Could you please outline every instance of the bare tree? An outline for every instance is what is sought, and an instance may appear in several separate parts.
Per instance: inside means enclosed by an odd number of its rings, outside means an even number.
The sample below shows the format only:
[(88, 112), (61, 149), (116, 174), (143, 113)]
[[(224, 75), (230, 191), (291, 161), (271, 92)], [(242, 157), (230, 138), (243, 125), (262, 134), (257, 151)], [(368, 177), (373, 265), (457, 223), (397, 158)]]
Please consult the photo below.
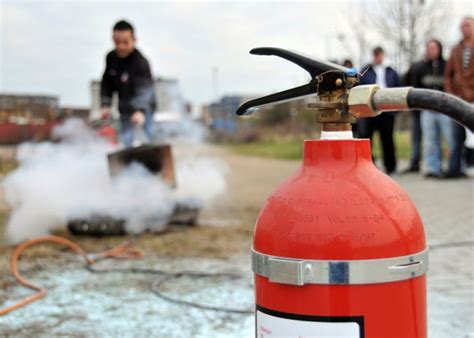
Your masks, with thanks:
[(379, 2), (379, 8), (374, 12), (380, 14), (371, 16), (373, 26), (384, 39), (387, 43), (396, 53), (395, 61), (399, 70), (405, 69), (420, 56), (424, 46), (424, 42), (430, 37), (442, 35), (448, 18), (450, 6), (448, 2), (437, 1), (409, 0), (393, 0), (389, 1)]
[(368, 35), (366, 31), (368, 24), (367, 16), (363, 15), (362, 16), (359, 12), (357, 20), (358, 21), (356, 25), (352, 26), (352, 28), (358, 52), (357, 61), (361, 67), (365, 59), (367, 50), (370, 48)]
[(449, 2), (430, 0), (379, 0), (377, 3), (360, 1), (355, 12), (350, 13), (350, 27), (359, 56), (360, 66), (369, 48), (381, 43), (386, 48), (392, 58), (395, 67), (400, 71), (404, 71), (417, 59), (421, 57), (426, 40), (431, 37), (445, 38), (446, 29), (451, 7)]

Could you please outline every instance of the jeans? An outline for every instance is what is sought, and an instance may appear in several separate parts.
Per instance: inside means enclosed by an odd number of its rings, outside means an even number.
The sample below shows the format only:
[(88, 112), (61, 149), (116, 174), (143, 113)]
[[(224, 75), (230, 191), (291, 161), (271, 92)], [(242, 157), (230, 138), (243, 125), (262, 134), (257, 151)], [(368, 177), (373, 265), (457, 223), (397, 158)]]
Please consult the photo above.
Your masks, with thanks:
[(154, 138), (153, 115), (152, 111), (145, 114), (145, 122), (143, 128), (137, 125), (130, 121), (130, 117), (125, 118), (121, 118), (120, 139), (124, 146), (128, 148), (133, 146), (135, 142), (139, 142), (143, 141), (143, 134), (146, 138), (148, 143), (153, 141), (155, 137)]
[(450, 163), (449, 174), (458, 175), (462, 173), (462, 157), (463, 153), (464, 143), (466, 136), (465, 127), (452, 120), (451, 122), (451, 126), (454, 136), (454, 140), (453, 153), (451, 157)]
[(456, 174), (460, 169), (460, 151), (457, 150), (458, 146), (456, 140), (455, 130), (453, 126), (454, 121), (448, 117), (439, 113), (428, 111), (422, 111), (421, 117), (421, 121), (423, 133), (423, 144), (425, 155), (426, 169), (428, 173), (439, 175), (442, 175), (442, 152), (441, 137), (444, 137), (448, 144), (449, 156), (448, 174)]

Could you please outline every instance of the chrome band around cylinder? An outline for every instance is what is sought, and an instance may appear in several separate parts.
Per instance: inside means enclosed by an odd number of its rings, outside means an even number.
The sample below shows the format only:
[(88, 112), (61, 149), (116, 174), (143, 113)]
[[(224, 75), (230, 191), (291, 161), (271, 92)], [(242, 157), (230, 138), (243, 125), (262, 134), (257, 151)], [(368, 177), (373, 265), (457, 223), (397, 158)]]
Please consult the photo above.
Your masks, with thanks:
[(404, 280), (414, 278), (424, 274), (428, 271), (429, 259), (428, 248), (421, 252), (405, 256), (378, 259), (356, 260), (307, 260), (273, 256), (260, 253), (252, 249), (252, 269), (255, 274), (268, 278), (270, 282), (293, 285), (318, 284), (353, 285), (354, 284), (370, 284), (391, 282)]

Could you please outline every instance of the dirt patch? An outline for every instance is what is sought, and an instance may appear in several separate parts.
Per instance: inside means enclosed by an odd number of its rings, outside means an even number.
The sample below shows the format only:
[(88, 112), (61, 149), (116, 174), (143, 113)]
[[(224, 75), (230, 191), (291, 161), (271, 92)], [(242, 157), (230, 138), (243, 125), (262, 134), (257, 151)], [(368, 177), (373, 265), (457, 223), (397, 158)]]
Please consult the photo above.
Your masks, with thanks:
[[(297, 168), (299, 162), (256, 158), (235, 155), (222, 148), (208, 146), (199, 151), (204, 155), (217, 157), (225, 162), (228, 166), (227, 181), (228, 185), (225, 195), (221, 196), (216, 202), (202, 210), (198, 226), (194, 227), (176, 227), (170, 232), (156, 236), (148, 235), (140, 240), (137, 247), (143, 250), (150, 255), (177, 257), (198, 257), (224, 259), (233, 255), (245, 254), (250, 250), (254, 224), (259, 210), (264, 201), (275, 186)], [(115, 246), (131, 238), (128, 236), (94, 238), (70, 235), (65, 226), (55, 230), (54, 234), (70, 239), (77, 243), (87, 252), (99, 252)], [(0, 205), (4, 206), (4, 210), (0, 210), (0, 251), (4, 253), (0, 258), (0, 288), (11, 283), (4, 277), (9, 276), (9, 258), (15, 247), (6, 243), (4, 235), (9, 210), (6, 205), (2, 191), (0, 189)], [(22, 266), (27, 269), (35, 267), (35, 260), (50, 259), (52, 265), (60, 265), (64, 263), (62, 256), (66, 249), (49, 244), (33, 247), (26, 252), (22, 258)]]

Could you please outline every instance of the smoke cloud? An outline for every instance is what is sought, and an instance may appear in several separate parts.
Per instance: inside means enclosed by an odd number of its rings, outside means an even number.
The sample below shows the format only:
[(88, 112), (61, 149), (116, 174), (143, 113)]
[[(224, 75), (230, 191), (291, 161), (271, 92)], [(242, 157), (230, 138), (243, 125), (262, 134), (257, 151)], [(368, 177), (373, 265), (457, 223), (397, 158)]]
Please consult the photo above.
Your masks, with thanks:
[(98, 136), (79, 119), (70, 119), (54, 130), (54, 136), (62, 140), (58, 143), (45, 142), (33, 144), (29, 143), (20, 145), (17, 151), (18, 168), (4, 179), (3, 184), (7, 201), (13, 210), (7, 226), (7, 238), (11, 243), (49, 233), (51, 229), (61, 226), (73, 219), (86, 218), (96, 215), (103, 215), (126, 220), (126, 231), (132, 233), (138, 233), (148, 228), (159, 230), (165, 226), (177, 203), (200, 207), (211, 203), (217, 196), (225, 191), (225, 166), (218, 160), (199, 155), (196, 151), (196, 137), (192, 135), (192, 143), (183, 142), (183, 136), (173, 147), (177, 188), (173, 189), (139, 163), (133, 163), (117, 176), (110, 178), (106, 154), (119, 149)]

